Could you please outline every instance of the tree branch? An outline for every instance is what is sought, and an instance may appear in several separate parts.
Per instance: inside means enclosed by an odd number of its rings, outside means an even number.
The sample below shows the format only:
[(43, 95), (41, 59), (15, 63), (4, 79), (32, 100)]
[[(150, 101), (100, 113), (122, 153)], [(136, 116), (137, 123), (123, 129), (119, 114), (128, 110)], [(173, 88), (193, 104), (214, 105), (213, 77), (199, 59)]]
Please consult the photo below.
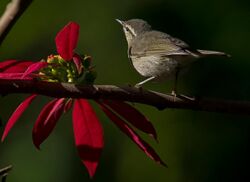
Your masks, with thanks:
[(5, 95), (15, 93), (19, 93), (36, 94), (59, 98), (61, 97), (72, 98), (100, 99), (106, 99), (127, 101), (131, 102), (140, 103), (153, 106), (161, 110), (167, 108), (185, 109), (215, 112), (233, 113), (250, 115), (250, 102), (246, 101), (223, 100), (219, 99), (205, 98), (200, 98), (188, 99), (183, 96), (179, 96), (175, 97), (171, 95), (161, 93), (133, 87), (126, 86), (122, 87), (110, 85), (96, 85), (82, 86), (66, 83), (53, 83), (40, 81), (28, 80), (6, 80), (0, 79), (0, 94)]
[(0, 45), (1, 45), (3, 41), (11, 29), (18, 19), (32, 2), (34, 0), (12, 0), (7, 6), (5, 11), (1, 17), (0, 20)]

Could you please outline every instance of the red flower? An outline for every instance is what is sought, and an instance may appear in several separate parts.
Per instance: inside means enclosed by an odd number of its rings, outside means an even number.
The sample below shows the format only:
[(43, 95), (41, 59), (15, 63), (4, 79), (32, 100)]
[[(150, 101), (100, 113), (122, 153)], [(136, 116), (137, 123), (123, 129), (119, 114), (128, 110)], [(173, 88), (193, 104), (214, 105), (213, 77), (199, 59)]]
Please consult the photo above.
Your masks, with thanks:
[[(95, 78), (95, 73), (91, 64), (90, 57), (86, 56), (82, 57), (74, 52), (77, 44), (79, 29), (79, 24), (70, 21), (57, 35), (55, 39), (58, 55), (53, 55), (49, 56), (46, 62), (44, 61), (34, 63), (29, 61), (22, 61), (10, 60), (0, 63), (0, 79), (36, 79), (51, 82), (70, 82), (80, 84), (92, 84)], [(62, 114), (68, 111), (73, 106), (72, 118), (76, 148), (83, 163), (86, 167), (90, 176), (93, 177), (95, 173), (104, 143), (103, 138), (103, 129), (93, 109), (86, 99), (57, 98), (46, 104), (40, 113), (34, 125), (32, 133), (33, 141), (34, 145), (39, 149), (41, 144), (51, 133)], [(130, 125), (144, 132), (157, 139), (156, 133), (153, 126), (138, 110), (126, 103), (121, 101), (96, 100), (99, 106), (117, 127), (135, 142), (141, 150), (142, 150), (151, 158), (160, 164), (165, 165), (153, 149), (134, 131)], [(37, 95), (33, 94), (24, 100), (13, 113), (6, 125), (2, 138), (2, 142), (19, 118), (36, 97)]]

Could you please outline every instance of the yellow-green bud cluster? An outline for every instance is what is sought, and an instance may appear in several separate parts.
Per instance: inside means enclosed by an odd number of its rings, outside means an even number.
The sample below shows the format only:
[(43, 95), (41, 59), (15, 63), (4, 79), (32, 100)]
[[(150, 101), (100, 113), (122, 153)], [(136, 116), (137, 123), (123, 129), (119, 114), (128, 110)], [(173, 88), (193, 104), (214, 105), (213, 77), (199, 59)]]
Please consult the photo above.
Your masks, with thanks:
[(52, 82), (63, 82), (79, 84), (93, 84), (94, 81), (96, 77), (96, 73), (91, 65), (91, 58), (88, 56), (79, 57), (80, 61), (78, 66), (79, 66), (81, 70), (77, 69), (77, 67), (74, 61), (73, 60), (69, 61), (64, 60), (61, 56), (57, 55), (49, 55), (47, 59), (48, 66), (44, 68), (41, 69), (39, 73), (39, 78), (42, 80)]

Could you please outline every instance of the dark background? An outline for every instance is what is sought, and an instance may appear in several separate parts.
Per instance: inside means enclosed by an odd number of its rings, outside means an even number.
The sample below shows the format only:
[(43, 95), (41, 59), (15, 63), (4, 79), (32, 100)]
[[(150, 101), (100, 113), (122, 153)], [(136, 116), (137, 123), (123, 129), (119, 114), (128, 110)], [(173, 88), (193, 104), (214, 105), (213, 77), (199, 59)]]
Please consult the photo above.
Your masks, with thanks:
[[(168, 33), (184, 40), (194, 47), (205, 49), (220, 50), (231, 54), (232, 58), (203, 59), (193, 64), (184, 76), (180, 76), (178, 87), (181, 93), (191, 95), (230, 99), (250, 100), (249, 44), (250, 40), (250, 0), (244, 0), (125, 0), (119, 1), (113, 0), (105, 1), (91, 0), (87, 1), (79, 0), (35, 0), (19, 20), (7, 37), (0, 49), (0, 57), (1, 61), (8, 59), (33, 60), (38, 61), (55, 52), (54, 38), (57, 32), (71, 20), (78, 22), (81, 26), (80, 37), (77, 49), (77, 53), (85, 53), (92, 56), (98, 72), (97, 84), (113, 84), (117, 85), (134, 84), (142, 80), (132, 67), (127, 58), (126, 52), (127, 46), (121, 27), (114, 19), (118, 18), (124, 20), (135, 18), (141, 18), (147, 20), (154, 28)], [(152, 107), (136, 104), (137, 108), (141, 110), (153, 123), (159, 135), (159, 144), (157, 144), (144, 134), (143, 137), (154, 146), (161, 157), (168, 165), (167, 169), (158, 165), (150, 159), (142, 152), (106, 118), (100, 110), (96, 109), (105, 130), (105, 146), (94, 181), (124, 182), (153, 181), (188, 182), (250, 181), (249, 172), (249, 145), (250, 117), (246, 116), (170, 109), (159, 111)], [(61, 118), (52, 134), (42, 145), (39, 152), (32, 144), (31, 132), (32, 126), (42, 107), (49, 99), (41, 96), (23, 116), (10, 133), (5, 142), (0, 144), (0, 167), (9, 164), (14, 166), (8, 178), (8, 182), (34, 182), (57, 181), (63, 182), (76, 181), (91, 181), (77, 154), (74, 144), (70, 112)], [(4, 125), (16, 107), (27, 95), (8, 95), (0, 99), (0, 114)], [(159, 84), (151, 83), (145, 85), (146, 88), (164, 92), (170, 92), (174, 81)], [(0, 9), (3, 13), (7, 1), (1, 1)], [(4, 127), (0, 127), (1, 133)]]

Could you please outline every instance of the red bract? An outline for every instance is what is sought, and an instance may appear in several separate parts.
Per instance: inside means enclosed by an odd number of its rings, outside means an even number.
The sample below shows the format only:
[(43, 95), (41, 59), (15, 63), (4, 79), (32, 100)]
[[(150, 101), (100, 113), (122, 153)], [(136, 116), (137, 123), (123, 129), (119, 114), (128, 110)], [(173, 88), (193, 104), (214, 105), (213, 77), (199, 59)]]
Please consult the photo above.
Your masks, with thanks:
[(130, 105), (124, 102), (120, 101), (110, 101), (106, 100), (102, 102), (123, 117), (131, 124), (138, 129), (148, 134), (157, 140), (157, 135), (155, 130), (151, 122), (143, 115), (140, 112)]
[(13, 113), (6, 125), (5, 128), (4, 132), (2, 136), (2, 139), (1, 140), (3, 141), (9, 132), (20, 117), (26, 109), (29, 106), (36, 96), (37, 95), (32, 95), (30, 96), (21, 103)]
[(72, 59), (74, 54), (74, 49), (76, 48), (78, 39), (79, 32), (79, 28), (80, 28), (78, 24), (73, 22), (70, 22), (58, 33), (55, 39), (57, 50), (57, 51), (62, 58), (68, 61)]
[(104, 144), (103, 139), (103, 132), (102, 127), (94, 111), (87, 101), (84, 99), (77, 99), (74, 104), (73, 115), (73, 124), (75, 139), (75, 143), (80, 157), (83, 162), (87, 168), (90, 175), (92, 177), (94, 176), (96, 168), (98, 164), (99, 158)]
[(1, 62), (0, 65), (0, 78), (3, 79), (33, 79), (30, 77), (21, 78), (23, 77), (23, 73), (26, 71), (29, 66), (33, 64), (33, 62), (29, 61), (24, 61), (10, 60), (6, 60), (8, 61)]
[(1, 62), (0, 65), (0, 72), (9, 73), (21, 73), (25, 72), (28, 67), (32, 64), (34, 63), (30, 61), (22, 61), (10, 60), (6, 60), (8, 61)]
[(55, 99), (47, 104), (42, 110), (39, 115), (37, 119), (33, 128), (32, 137), (33, 135), (33, 142), (35, 146), (39, 149), (40, 149), (40, 144), (47, 138), (54, 128), (56, 124), (63, 112), (64, 102), (64, 98), (60, 98), (62, 99)]
[[(33, 79), (56, 82), (68, 82), (80, 84), (92, 84), (95, 78), (95, 75), (90, 61), (90, 57), (87, 56), (83, 58), (74, 52), (77, 44), (79, 29), (79, 24), (70, 21), (58, 34), (55, 39), (58, 55), (52, 55), (48, 57), (47, 62), (43, 61), (34, 63), (29, 61), (20, 62), (15, 60), (10, 60), (0, 63), (0, 79), (19, 79), (24, 80), (29, 79)], [(72, 115), (75, 143), (79, 155), (83, 163), (86, 167), (90, 176), (93, 177), (96, 171), (103, 146), (104, 147), (103, 130), (98, 118), (88, 101), (84, 99), (57, 98), (45, 105), (39, 115), (34, 125), (32, 133), (34, 145), (39, 149), (44, 140), (48, 137), (55, 127), (61, 115), (73, 107)], [(142, 114), (132, 106), (121, 101), (96, 100), (99, 106), (117, 127), (123, 132), (144, 152), (152, 159), (165, 166), (164, 162), (160, 158), (149, 144), (144, 141), (134, 130), (129, 124), (141, 131), (147, 133), (155, 139), (157, 139), (156, 131), (150, 121)], [(6, 125), (2, 138), (4, 140), (17, 121), (32, 102), (37, 95), (33, 94), (22, 102), (13, 113)]]
[(140, 138), (140, 136), (125, 122), (118, 116), (109, 109), (106, 105), (101, 102), (98, 102), (98, 103), (101, 107), (101, 108), (104, 112), (116, 125), (116, 126), (130, 138), (132, 139), (132, 141), (136, 143), (140, 149), (144, 151), (150, 158), (154, 160), (158, 163), (163, 165), (166, 166), (166, 165), (160, 158), (150, 145)]
[(29, 66), (25, 71), (22, 76), (22, 79), (25, 78), (34, 72), (38, 71), (42, 68), (46, 67), (47, 65), (47, 63), (45, 62), (36, 62), (38, 63), (34, 63)]

